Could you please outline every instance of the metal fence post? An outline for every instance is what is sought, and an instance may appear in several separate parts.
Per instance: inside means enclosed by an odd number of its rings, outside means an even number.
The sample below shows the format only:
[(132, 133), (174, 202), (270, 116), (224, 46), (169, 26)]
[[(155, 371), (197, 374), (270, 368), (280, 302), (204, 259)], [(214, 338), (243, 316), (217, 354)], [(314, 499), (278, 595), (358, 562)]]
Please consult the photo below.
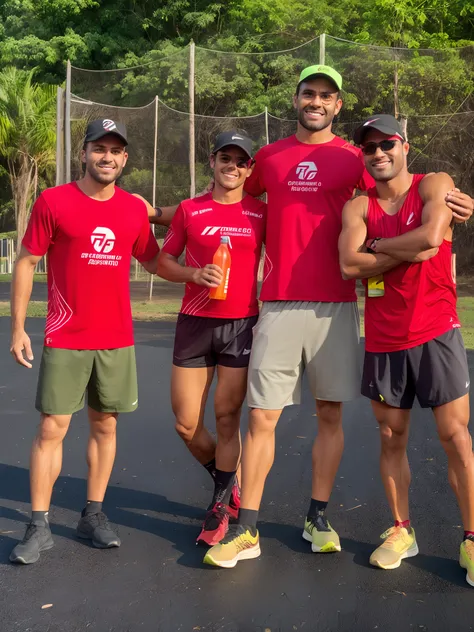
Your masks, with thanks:
[(323, 33), (320, 36), (320, 54), (319, 61), (320, 65), (325, 65), (326, 44), (326, 35), (327, 34)]
[(65, 182), (67, 183), (71, 181), (71, 64), (69, 59), (67, 63), (66, 82), (65, 107), (64, 133), (65, 137), (64, 139), (65, 153)]
[(195, 45), (192, 40), (190, 44), (189, 77), (189, 112), (190, 116), (189, 121), (189, 158), (190, 180), (190, 197), (193, 198), (196, 192), (195, 173)]
[[(156, 205), (156, 196), (157, 174), (157, 163), (158, 141), (158, 115), (159, 101), (158, 96), (155, 96), (155, 110), (154, 133), (154, 149), (153, 172), (153, 180), (152, 203), (153, 207), (157, 206)], [(150, 274), (150, 278), (149, 301), (151, 301), (153, 296), (154, 274)], [(155, 236), (155, 225), (153, 224), (150, 226), (154, 236)]]

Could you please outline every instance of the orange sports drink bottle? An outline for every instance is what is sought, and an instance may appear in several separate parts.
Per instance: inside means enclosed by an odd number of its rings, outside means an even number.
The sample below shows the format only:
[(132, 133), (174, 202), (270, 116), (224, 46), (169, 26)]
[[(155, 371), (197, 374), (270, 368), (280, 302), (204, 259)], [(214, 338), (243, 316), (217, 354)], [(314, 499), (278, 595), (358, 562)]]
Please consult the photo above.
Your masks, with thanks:
[(222, 236), (220, 242), (220, 244), (213, 257), (213, 264), (219, 266), (223, 273), (223, 278), (219, 286), (210, 290), (209, 295), (210, 299), (222, 300), (226, 300), (227, 296), (231, 262), (231, 257), (229, 247), (230, 240), (228, 236)]

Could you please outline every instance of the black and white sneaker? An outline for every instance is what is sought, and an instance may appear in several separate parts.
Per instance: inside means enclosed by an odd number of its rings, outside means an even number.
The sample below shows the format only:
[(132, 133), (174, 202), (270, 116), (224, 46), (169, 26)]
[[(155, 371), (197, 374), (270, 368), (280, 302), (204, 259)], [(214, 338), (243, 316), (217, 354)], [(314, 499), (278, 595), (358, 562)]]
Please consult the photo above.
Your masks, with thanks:
[(121, 545), (121, 541), (117, 534), (112, 529), (105, 513), (100, 512), (92, 514), (86, 514), (82, 516), (78, 524), (76, 533), (79, 538), (84, 539), (91, 540), (93, 545), (97, 548), (107, 548), (118, 547)]
[(51, 549), (54, 545), (50, 528), (48, 524), (41, 522), (31, 521), (27, 526), (25, 535), (22, 541), (15, 546), (11, 553), (9, 558), (11, 562), (23, 564), (32, 564), (39, 560), (41, 552)]

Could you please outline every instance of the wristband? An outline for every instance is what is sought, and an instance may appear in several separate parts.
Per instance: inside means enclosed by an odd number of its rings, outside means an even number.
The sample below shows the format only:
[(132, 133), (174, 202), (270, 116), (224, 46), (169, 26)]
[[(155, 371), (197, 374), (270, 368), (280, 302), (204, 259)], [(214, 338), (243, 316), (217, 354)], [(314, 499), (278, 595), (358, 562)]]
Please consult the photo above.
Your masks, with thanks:
[(163, 213), (161, 208), (159, 207), (154, 207), (155, 213), (155, 217), (159, 218), (160, 217), (161, 217)]
[(373, 239), (370, 245), (367, 249), (369, 253), (375, 254), (376, 252), (376, 243), (381, 239), (383, 238), (379, 237)]

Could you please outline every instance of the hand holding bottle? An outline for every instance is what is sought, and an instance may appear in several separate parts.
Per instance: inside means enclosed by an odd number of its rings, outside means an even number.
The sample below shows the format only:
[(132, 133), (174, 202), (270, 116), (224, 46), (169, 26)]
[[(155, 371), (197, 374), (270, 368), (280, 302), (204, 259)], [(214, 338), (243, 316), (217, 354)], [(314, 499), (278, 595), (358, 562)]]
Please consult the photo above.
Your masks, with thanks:
[(221, 283), (223, 278), (223, 274), (222, 270), (218, 265), (212, 264), (207, 264), (205, 267), (196, 269), (193, 274), (192, 281), (195, 284), (209, 288), (217, 288)]

